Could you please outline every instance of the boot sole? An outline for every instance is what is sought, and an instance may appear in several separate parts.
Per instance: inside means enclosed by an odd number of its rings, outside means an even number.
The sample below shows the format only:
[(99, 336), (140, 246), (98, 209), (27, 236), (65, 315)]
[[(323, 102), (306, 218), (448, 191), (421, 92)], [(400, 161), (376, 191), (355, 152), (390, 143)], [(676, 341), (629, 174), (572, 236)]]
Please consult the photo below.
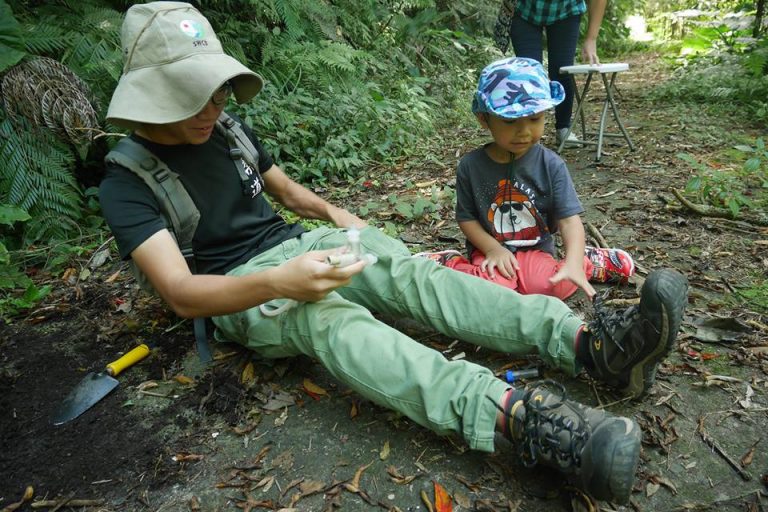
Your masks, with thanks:
[[(642, 439), (641, 430), (635, 422), (627, 418), (622, 418), (627, 426), (631, 425), (631, 432), (619, 432), (612, 428), (613, 434), (623, 436), (622, 441), (613, 444), (610, 453), (605, 453), (599, 459), (602, 465), (594, 474), (590, 475), (589, 481), (583, 483), (584, 488), (590, 492), (595, 499), (613, 501), (623, 504), (627, 503), (631, 494), (639, 461), (640, 450)], [(598, 451), (602, 448), (596, 445), (593, 450)]]
[[(658, 345), (643, 359), (632, 368), (628, 385), (623, 391), (628, 395), (635, 398), (640, 398), (646, 393), (655, 381), (655, 375), (658, 363), (670, 353), (675, 344), (688, 296), (688, 286), (687, 279), (677, 271), (670, 269), (662, 269), (653, 272), (645, 282), (641, 299), (641, 316), (643, 311), (643, 304), (657, 299), (661, 309), (661, 328)], [(655, 296), (647, 296), (647, 294), (655, 294)]]

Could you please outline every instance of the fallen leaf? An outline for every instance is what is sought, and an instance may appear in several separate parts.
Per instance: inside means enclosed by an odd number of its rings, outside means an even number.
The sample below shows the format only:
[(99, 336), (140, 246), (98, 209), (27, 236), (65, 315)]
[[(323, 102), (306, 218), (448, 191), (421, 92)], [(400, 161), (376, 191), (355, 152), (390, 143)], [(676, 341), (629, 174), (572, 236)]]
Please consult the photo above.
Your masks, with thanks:
[(351, 407), (349, 415), (350, 419), (354, 419), (359, 413), (358, 407), (356, 401), (352, 401)]
[(269, 476), (264, 478), (255, 485), (256, 488), (263, 487), (262, 492), (265, 493), (269, 491), (273, 485), (275, 481), (275, 476)]
[(758, 441), (754, 443), (744, 456), (740, 460), (741, 466), (746, 468), (748, 466), (752, 463), (756, 448), (760, 441), (758, 438)]
[(299, 485), (299, 489), (301, 493), (301, 497), (305, 497), (316, 493), (320, 491), (324, 488), (325, 484), (323, 482), (310, 480), (310, 481), (301, 482)]
[(379, 454), (380, 460), (384, 461), (385, 460), (389, 457), (390, 453), (390, 446), (389, 441), (386, 441), (383, 446)]
[(351, 487), (350, 492), (359, 492), (360, 479), (363, 472), (369, 467), (373, 464), (373, 460), (372, 462), (360, 467), (356, 472), (352, 480), (347, 486)]
[(119, 276), (121, 272), (121, 270), (118, 270), (109, 276), (105, 281), (107, 283), (111, 283), (115, 281)]
[(401, 485), (406, 485), (410, 483), (420, 475), (404, 476), (399, 472), (396, 467), (391, 465), (387, 467), (387, 472), (394, 483)]
[(458, 505), (467, 510), (471, 509), (471, 501), (469, 497), (464, 494), (459, 492), (454, 492), (454, 498)]
[(176, 375), (175, 377), (174, 375), (174, 380), (184, 385), (191, 385), (195, 383), (194, 379), (190, 377), (183, 375)]
[(295, 400), (293, 396), (285, 392), (281, 391), (267, 401), (267, 403), (262, 406), (262, 409), (268, 411), (275, 411), (280, 410), (286, 407), (295, 405)]
[(646, 487), (646, 496), (649, 497), (653, 496), (660, 489), (660, 485), (658, 484), (649, 482)]
[(671, 491), (675, 496), (678, 492), (675, 485), (671, 481), (664, 477), (658, 475), (654, 475), (649, 478), (653, 483), (662, 485)]
[(289, 483), (283, 490), (281, 494), (283, 496), (291, 489), (304, 481), (304, 477), (302, 477), (294, 480)]
[(137, 388), (138, 391), (142, 391), (158, 387), (160, 385), (156, 382), (151, 380), (150, 381), (146, 381), (138, 385)]
[(435, 481), (433, 481), (434, 486), (435, 500), (435, 512), (452, 512), (452, 500), (450, 496), (444, 487)]
[(287, 420), (288, 414), (288, 409), (286, 406), (285, 408), (279, 417), (275, 418), (274, 425), (278, 427), (283, 426)]
[(177, 462), (185, 462), (198, 461), (203, 459), (204, 457), (203, 455), (197, 454), (178, 453), (171, 459)]
[(421, 489), (420, 496), (428, 511), (429, 512), (435, 512), (432, 504), (427, 494), (423, 489), (422, 491)]
[(255, 370), (253, 362), (249, 361), (245, 366), (241, 374), (240, 381), (241, 384), (247, 387), (254, 385), (256, 380), (255, 374)]
[(306, 392), (311, 396), (316, 399), (321, 396), (327, 396), (327, 391), (323, 388), (315, 384), (309, 379), (305, 378), (303, 382), (303, 387)]

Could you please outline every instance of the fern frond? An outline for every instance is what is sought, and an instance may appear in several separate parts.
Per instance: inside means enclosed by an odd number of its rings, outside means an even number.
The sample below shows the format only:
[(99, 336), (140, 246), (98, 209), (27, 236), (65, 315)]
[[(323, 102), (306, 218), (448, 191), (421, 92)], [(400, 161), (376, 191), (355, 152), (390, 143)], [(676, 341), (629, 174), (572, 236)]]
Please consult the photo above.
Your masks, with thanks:
[(33, 54), (54, 54), (66, 48), (74, 35), (70, 32), (65, 30), (53, 23), (53, 18), (47, 17), (48, 23), (42, 22), (32, 25), (25, 25), (23, 29), (24, 39), (25, 45), (28, 51)]
[[(82, 200), (80, 191), (72, 172), (75, 162), (69, 147), (59, 140), (48, 130), (34, 128), (27, 121), (21, 121), (20, 130), (7, 118), (0, 125), (0, 202), (21, 208), (27, 211), (33, 218), (28, 226), (36, 226), (37, 220), (53, 215), (59, 219), (59, 227), (76, 225), (82, 213)], [(48, 226), (42, 232), (50, 231)]]
[(360, 57), (362, 52), (357, 51), (346, 44), (326, 41), (322, 41), (316, 55), (320, 63), (338, 72), (353, 73), (356, 69), (355, 62)]

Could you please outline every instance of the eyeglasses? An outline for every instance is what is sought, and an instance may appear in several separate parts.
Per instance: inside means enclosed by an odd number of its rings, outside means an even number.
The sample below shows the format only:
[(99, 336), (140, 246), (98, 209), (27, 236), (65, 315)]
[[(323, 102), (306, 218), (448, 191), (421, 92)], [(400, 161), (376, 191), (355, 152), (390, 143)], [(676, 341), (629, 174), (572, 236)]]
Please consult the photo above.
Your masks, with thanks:
[(210, 99), (213, 104), (218, 107), (224, 105), (227, 101), (233, 90), (232, 84), (228, 81), (218, 89), (214, 92)]

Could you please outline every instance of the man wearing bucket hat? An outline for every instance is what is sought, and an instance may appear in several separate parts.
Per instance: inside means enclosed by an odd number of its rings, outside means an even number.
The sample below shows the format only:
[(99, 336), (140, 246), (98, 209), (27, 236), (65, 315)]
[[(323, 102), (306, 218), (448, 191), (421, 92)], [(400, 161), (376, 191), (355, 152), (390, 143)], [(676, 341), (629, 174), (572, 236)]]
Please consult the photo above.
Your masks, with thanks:
[[(125, 18), (122, 40), (126, 64), (107, 116), (114, 123), (134, 130), (130, 138), (147, 148), (179, 176), (201, 214), (193, 242), (197, 273), (192, 273), (170, 232), (155, 194), (130, 169), (110, 162), (99, 193), (103, 209), (124, 259), (132, 259), (165, 301), (182, 317), (213, 317), (217, 338), (241, 343), (267, 358), (304, 354), (319, 360), (331, 374), (366, 398), (396, 410), (438, 433), (459, 433), (474, 450), (493, 451), (496, 430), (511, 438), (525, 464), (547, 463), (572, 476), (580, 486), (600, 499), (628, 500), (640, 450), (640, 432), (635, 422), (571, 402), (556, 384), (516, 390), (481, 366), (463, 360), (453, 361), (372, 317), (369, 310), (413, 318), (451, 336), (493, 349), (514, 353), (537, 353), (547, 363), (573, 375), (583, 366), (597, 377), (635, 397), (650, 388), (658, 363), (672, 346), (681, 320), (686, 286), (680, 275), (663, 270), (648, 277), (639, 309), (604, 317), (587, 327), (564, 303), (546, 296), (522, 296), (510, 290), (411, 256), (406, 247), (343, 209), (336, 208), (287, 177), (272, 160), (252, 132), (245, 130), (259, 153), (258, 164), (249, 173), (260, 186), (245, 188), (222, 134), (214, 128), (231, 86), (237, 101), (248, 101), (261, 87), (261, 79), (226, 56), (206, 19), (191, 5), (172, 1), (131, 6)], [(345, 267), (335, 267), (325, 260), (347, 241), (346, 228), (360, 228), (360, 250), (379, 256), (376, 264), (364, 259)], [(263, 192), (300, 215), (327, 220), (339, 227), (308, 230), (286, 223), (273, 211)], [(276, 315), (259, 307), (267, 303), (283, 304), (287, 299), (297, 303)]]
[[(565, 299), (581, 288), (592, 298), (596, 293), (590, 282), (626, 282), (635, 271), (631, 256), (623, 250), (585, 247), (585, 232), (579, 216), (583, 211), (566, 165), (559, 155), (539, 144), (545, 125), (545, 113), (563, 101), (564, 92), (560, 83), (549, 80), (541, 64), (530, 58), (505, 58), (492, 63), (482, 71), (471, 107), (481, 125), (491, 133), (492, 141), (464, 156), (458, 165), (456, 218), (467, 239), (468, 260), (455, 250), (420, 254), (448, 267), (495, 282), (524, 294), (545, 294)], [(561, 234), (565, 251), (565, 260), (556, 261), (553, 235), (557, 230)]]

